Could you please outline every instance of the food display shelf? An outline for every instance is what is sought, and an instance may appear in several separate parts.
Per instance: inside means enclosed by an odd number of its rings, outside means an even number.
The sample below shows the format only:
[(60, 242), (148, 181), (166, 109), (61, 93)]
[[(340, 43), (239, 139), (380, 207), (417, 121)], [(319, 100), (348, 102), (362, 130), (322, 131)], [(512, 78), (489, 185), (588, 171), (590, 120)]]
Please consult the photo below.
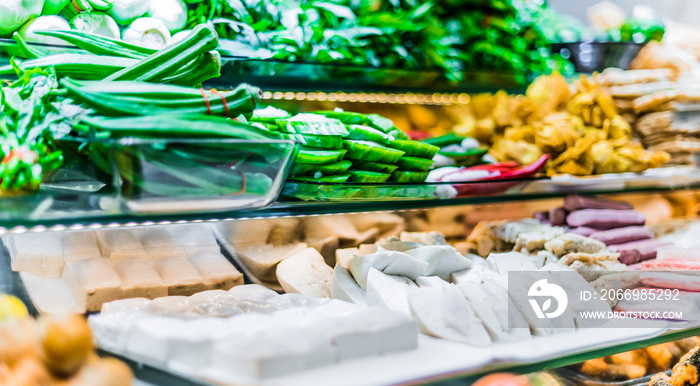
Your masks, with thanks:
[[(577, 192), (610, 195), (638, 192), (655, 193), (691, 189), (700, 189), (700, 182), (667, 185), (663, 187), (640, 183), (632, 187), (620, 186), (615, 187), (591, 185), (583, 187), (576, 185), (550, 191), (539, 188), (530, 188), (526, 186), (545, 181), (539, 177), (522, 181), (525, 187), (491, 195), (450, 198), (436, 198), (417, 200), (375, 201), (351, 201), (324, 202), (281, 199), (264, 208), (251, 210), (183, 212), (137, 214), (125, 211), (119, 204), (119, 200), (114, 194), (83, 191), (78, 190), (46, 189), (34, 195), (4, 198), (0, 203), (0, 233), (52, 230), (51, 231), (106, 228), (155, 225), (162, 224), (266, 218), (385, 211), (401, 211), (460, 205), (489, 204), (564, 197), (569, 194)], [(475, 182), (472, 184), (485, 184), (490, 182)]]
[[(335, 93), (341, 90), (348, 92), (378, 92), (399, 93), (403, 99), (403, 93), (412, 93), (406, 96), (411, 100), (413, 93), (427, 94), (426, 102), (431, 102), (433, 93), (441, 93), (439, 99), (443, 100), (446, 94), (448, 98), (455, 93), (474, 93), (495, 91), (502, 89), (515, 93), (522, 93), (532, 79), (522, 75), (506, 74), (499, 72), (463, 72), (463, 80), (456, 82), (448, 81), (439, 71), (421, 70), (388, 69), (348, 65), (304, 63), (273, 60), (256, 60), (238, 57), (222, 56), (221, 76), (217, 79), (208, 81), (207, 85), (221, 88), (246, 82), (268, 90), (285, 93), (292, 92), (328, 92)], [(0, 38), (0, 65), (9, 64), (9, 58), (18, 54), (18, 46), (12, 39)], [(83, 51), (74, 47), (28, 42), (28, 46), (47, 50), (52, 54), (65, 53), (79, 53)], [(415, 101), (420, 102), (420, 97)]]

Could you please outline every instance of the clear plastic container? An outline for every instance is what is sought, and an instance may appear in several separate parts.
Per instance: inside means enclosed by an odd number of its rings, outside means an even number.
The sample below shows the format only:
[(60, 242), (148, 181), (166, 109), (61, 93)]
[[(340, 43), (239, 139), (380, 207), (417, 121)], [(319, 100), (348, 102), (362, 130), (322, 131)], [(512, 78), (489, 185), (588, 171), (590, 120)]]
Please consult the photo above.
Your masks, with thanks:
[(104, 170), (110, 168), (114, 186), (119, 193), (124, 210), (136, 213), (163, 213), (250, 209), (263, 207), (273, 202), (278, 196), (288, 173), (298, 145), (292, 140), (192, 139), (156, 139), (122, 138), (117, 140), (95, 141), (89, 142), (89, 152), (94, 163)]

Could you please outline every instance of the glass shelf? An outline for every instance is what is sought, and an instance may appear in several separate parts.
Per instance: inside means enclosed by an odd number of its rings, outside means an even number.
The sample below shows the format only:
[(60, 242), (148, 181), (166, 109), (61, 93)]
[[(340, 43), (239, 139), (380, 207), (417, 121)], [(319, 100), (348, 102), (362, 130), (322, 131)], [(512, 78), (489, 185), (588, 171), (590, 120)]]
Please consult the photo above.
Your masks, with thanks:
[[(624, 185), (612, 187), (608, 185), (560, 186), (554, 191), (546, 191), (548, 179), (533, 178), (520, 180), (518, 185), (503, 193), (455, 198), (434, 198), (419, 200), (381, 201), (346, 201), (332, 202), (300, 201), (281, 199), (263, 209), (230, 211), (214, 211), (190, 213), (179, 212), (152, 214), (135, 214), (124, 211), (116, 194), (108, 192), (95, 193), (86, 191), (49, 188), (32, 195), (0, 199), (0, 233), (15, 232), (53, 230), (130, 226), (239, 219), (264, 218), (383, 211), (400, 211), (450, 206), (512, 202), (563, 197), (571, 193), (600, 194), (609, 195), (639, 192), (664, 192), (688, 189), (700, 189), (700, 181), (675, 184), (663, 187), (654, 184), (646, 185), (642, 182), (630, 186)], [(494, 182), (472, 182), (476, 185), (489, 184)]]
[[(465, 93), (494, 92), (502, 88), (513, 93), (522, 93), (533, 78), (522, 74), (510, 74), (487, 70), (481, 71), (468, 71), (463, 73), (464, 80), (457, 82), (449, 82), (440, 71), (428, 70), (387, 69), (350, 65), (304, 63), (273, 60), (258, 60), (229, 56), (222, 56), (221, 76), (205, 83), (212, 87), (229, 87), (243, 82), (255, 85), (272, 92), (316, 92), (320, 91), (331, 92), (345, 91), (352, 92), (426, 93), (431, 95), (435, 93)], [(0, 38), (0, 65), (9, 64), (9, 57), (21, 55), (21, 51), (12, 39)], [(84, 53), (84, 51), (72, 46), (63, 46), (38, 43), (26, 43), (31, 47), (47, 51), (52, 54), (67, 53)]]

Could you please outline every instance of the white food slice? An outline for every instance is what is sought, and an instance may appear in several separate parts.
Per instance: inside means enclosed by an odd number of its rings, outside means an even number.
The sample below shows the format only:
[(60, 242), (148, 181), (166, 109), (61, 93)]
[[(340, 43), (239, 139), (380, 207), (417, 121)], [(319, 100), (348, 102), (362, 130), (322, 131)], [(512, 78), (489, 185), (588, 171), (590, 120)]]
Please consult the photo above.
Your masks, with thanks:
[(277, 278), (283, 289), (287, 292), (303, 294), (316, 297), (331, 298), (331, 285), (333, 273), (333, 269), (326, 264), (322, 256), (314, 248), (308, 248), (289, 257), (278, 264), (276, 272)]
[(86, 312), (99, 311), (104, 303), (119, 299), (123, 297), (123, 292), (121, 288), (122, 282), (119, 276), (111, 266), (109, 260), (100, 257), (67, 262), (64, 269), (63, 279), (73, 295), (78, 305), (85, 308)]
[(415, 320), (401, 313), (378, 307), (372, 307), (363, 310), (351, 315), (359, 321), (357, 322), (369, 327), (375, 333), (379, 351), (380, 354), (395, 352), (406, 351), (417, 348), (418, 342), (418, 326)]
[(203, 278), (205, 284), (211, 289), (215, 289), (228, 290), (234, 286), (243, 284), (244, 280), (242, 274), (218, 251), (204, 250), (189, 256), (189, 261)]
[(64, 269), (63, 248), (61, 241), (57, 235), (52, 233), (9, 235), (4, 237), (3, 240), (9, 251), (12, 261), (12, 270), (17, 271), (26, 272), (36, 276), (45, 277), (60, 277)]
[(472, 266), (472, 264), (470, 260), (463, 256), (453, 247), (445, 245), (446, 246), (426, 246), (410, 250), (405, 253), (421, 261), (428, 263), (428, 267), (423, 274), (425, 276), (437, 276), (448, 281), (451, 273), (464, 270)]
[(409, 296), (409, 303), (412, 314), (418, 322), (421, 332), (436, 337), (469, 344), (482, 346), (490, 343), (490, 339), (480, 320), (474, 314), (469, 305), (457, 289), (445, 286), (438, 288), (426, 288), (414, 291)]
[(367, 304), (367, 294), (355, 281), (350, 272), (338, 264), (334, 267), (333, 279), (331, 287), (331, 297), (334, 299), (338, 299), (353, 303), (365, 307)]
[(124, 296), (128, 298), (133, 297), (138, 297), (152, 299), (168, 295), (168, 288), (155, 270), (149, 262), (143, 258), (132, 258), (112, 261), (112, 266), (121, 279)]
[(101, 252), (102, 256), (108, 258), (113, 261), (120, 259), (139, 257), (144, 258), (149, 258), (141, 243), (131, 231), (123, 229), (111, 229), (96, 232), (98, 246)]
[(153, 266), (160, 276), (165, 284), (168, 288), (168, 295), (176, 295), (187, 296), (209, 289), (204, 280), (193, 265), (189, 262), (187, 258), (181, 257), (164, 257), (153, 261)]
[(247, 248), (235, 251), (241, 260), (254, 276), (260, 280), (267, 283), (277, 283), (276, 273), (276, 269), (279, 262), (308, 248), (307, 244), (303, 243), (297, 243), (287, 245), (277, 246), (266, 244)]
[(190, 313), (199, 303), (197, 300), (187, 296), (167, 296), (152, 300), (145, 310), (149, 313), (156, 314), (169, 314), (180, 315)]
[(246, 300), (263, 301), (280, 295), (276, 292), (259, 284), (248, 284), (231, 288), (228, 292), (240, 300)]
[(536, 271), (537, 268), (533, 262), (526, 256), (518, 252), (508, 252), (506, 253), (493, 253), (488, 256), (486, 260), (489, 268), (503, 275), (504, 275), (512, 271), (518, 272), (519, 271)]
[(410, 311), (408, 301), (409, 291), (413, 288), (417, 288), (416, 284), (404, 277), (388, 275), (374, 268), (370, 268), (367, 278), (367, 306), (378, 306), (401, 312), (406, 315), (410, 315)]
[(416, 284), (421, 288), (439, 288), (445, 285), (449, 285), (448, 282), (436, 276), (421, 276), (416, 279)]
[(501, 324), (493, 309), (496, 307), (504, 307), (508, 304), (502, 304), (494, 303), (493, 299), (489, 299), (482, 289), (480, 284), (469, 282), (463, 282), (456, 286), (461, 291), (463, 296), (467, 299), (475, 313), (480, 319), (494, 342), (500, 342), (509, 340), (504, 328)]
[(405, 253), (380, 249), (375, 253), (354, 258), (350, 263), (350, 271), (358, 284), (361, 288), (366, 289), (367, 283), (367, 276), (370, 268), (374, 268), (388, 274), (405, 276), (414, 279), (421, 275), (428, 267), (427, 263), (418, 260)]
[(128, 332), (128, 337), (126, 341), (126, 350), (130, 357), (157, 365), (165, 365), (168, 359), (170, 348), (170, 341), (172, 337), (177, 335), (186, 329), (186, 321), (181, 319), (157, 316), (140, 318)]
[(336, 264), (337, 264), (346, 269), (349, 269), (349, 265), (351, 260), (356, 256), (360, 256), (360, 252), (358, 248), (347, 248), (343, 249), (337, 249), (335, 253), (336, 253)]
[(142, 314), (138, 312), (125, 310), (107, 313), (92, 314), (87, 319), (95, 341), (99, 347), (117, 353), (125, 353), (128, 333)]
[(101, 257), (101, 253), (97, 245), (97, 240), (94, 231), (74, 231), (66, 234), (62, 240), (63, 248), (63, 257), (65, 261), (72, 261), (86, 258)]

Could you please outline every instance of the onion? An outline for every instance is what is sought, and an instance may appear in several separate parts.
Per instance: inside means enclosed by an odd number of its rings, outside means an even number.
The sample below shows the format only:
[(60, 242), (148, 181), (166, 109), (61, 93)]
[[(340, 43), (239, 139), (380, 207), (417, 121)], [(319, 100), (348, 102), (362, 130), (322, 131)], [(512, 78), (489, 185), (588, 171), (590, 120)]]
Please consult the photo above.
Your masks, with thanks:
[(149, 6), (147, 16), (160, 19), (165, 25), (171, 33), (182, 30), (185, 26), (187, 21), (187, 6), (183, 0), (151, 0)]
[(44, 4), (44, 0), (0, 0), (0, 36), (9, 36), (18, 29), (31, 17), (40, 15)]
[(140, 18), (131, 23), (127, 29), (123, 31), (122, 36), (123, 41), (149, 48), (156, 49), (162, 49), (171, 42), (171, 36), (169, 31), (161, 20), (148, 17)]
[(97, 12), (93, 12), (91, 13), (87, 13), (79, 14), (71, 20), (71, 24), (74, 28), (74, 29), (99, 35), (115, 39), (120, 39), (120, 33), (119, 28), (114, 20), (106, 14)]
[(126, 27), (136, 19), (145, 15), (149, 8), (149, 0), (114, 0), (113, 5), (108, 14), (119, 24)]
[(35, 31), (40, 30), (70, 30), (70, 25), (66, 20), (58, 16), (52, 15), (50, 16), (41, 16), (31, 20), (22, 26), (18, 32), (19, 35), (27, 42), (32, 42), (66, 46), (69, 44), (62, 40), (57, 38), (36, 34)]

